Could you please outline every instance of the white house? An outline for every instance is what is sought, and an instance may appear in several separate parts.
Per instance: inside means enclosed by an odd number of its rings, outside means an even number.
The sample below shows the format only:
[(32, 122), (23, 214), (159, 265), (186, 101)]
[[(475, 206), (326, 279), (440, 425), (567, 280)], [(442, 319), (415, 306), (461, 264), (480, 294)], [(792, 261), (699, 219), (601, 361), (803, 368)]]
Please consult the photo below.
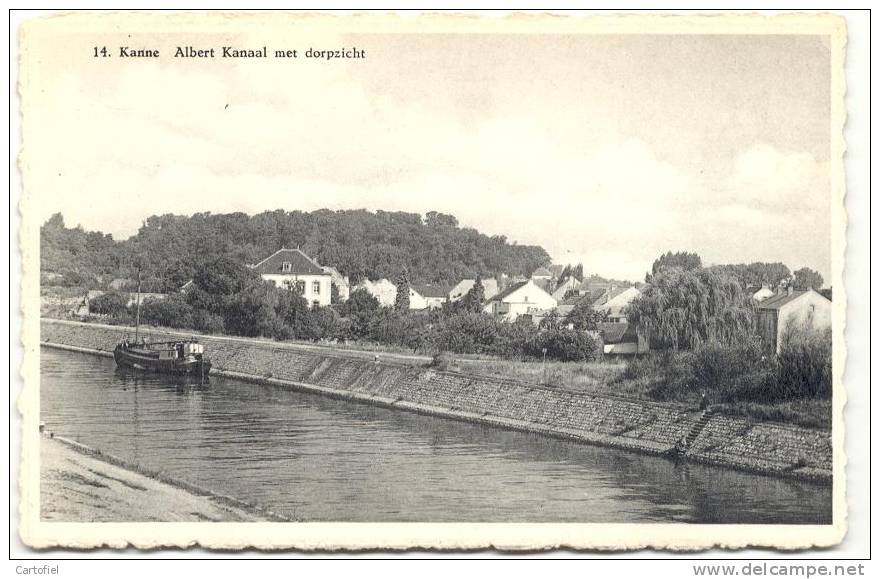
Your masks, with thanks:
[(387, 307), (394, 307), (397, 291), (397, 286), (386, 278), (375, 281), (366, 279), (362, 280), (354, 289), (364, 289), (378, 300), (380, 306)]
[(635, 299), (642, 294), (636, 287), (618, 288), (611, 287), (600, 298), (593, 303), (593, 309), (597, 311), (603, 311), (607, 313), (609, 322), (622, 323), (626, 323), (625, 308)]
[(483, 311), (494, 315), (502, 316), (511, 322), (523, 314), (538, 314), (557, 307), (557, 300), (531, 280), (511, 284), (507, 289), (490, 299), (484, 307)]
[(802, 324), (817, 329), (822, 329), (831, 327), (832, 314), (831, 309), (832, 302), (819, 293), (812, 289), (795, 291), (790, 288), (780, 294), (762, 301), (757, 307), (757, 313), (758, 331), (767, 349), (779, 353), (782, 335), (789, 324)]
[[(463, 298), (473, 287), (476, 281), (475, 279), (463, 279), (448, 292), (449, 301), (454, 303)], [(499, 287), (498, 282), (495, 278), (481, 279), (484, 291), (484, 299), (489, 300), (499, 293)]]
[(765, 300), (774, 296), (775, 294), (773, 290), (767, 284), (763, 284), (759, 290), (753, 294), (753, 299), (757, 302), (761, 302)]
[(290, 289), (298, 291), (308, 302), (313, 307), (331, 305), (331, 274), (325, 271), (320, 265), (298, 249), (288, 249), (282, 248), (260, 262), (250, 267), (260, 275), (263, 279), (272, 283), (277, 287)]
[(602, 339), (603, 355), (633, 355), (645, 353), (649, 351), (649, 345), (645, 336), (639, 332), (634, 324), (615, 322), (599, 323), (600, 335)]
[(433, 309), (442, 307), (448, 299), (449, 290), (448, 286), (438, 285), (416, 285), (410, 287), (410, 309)]
[(350, 288), (349, 279), (347, 276), (343, 276), (336, 268), (324, 265), (323, 270), (331, 275), (331, 287), (336, 286), (338, 293), (339, 301), (343, 302), (348, 300), (350, 293)]

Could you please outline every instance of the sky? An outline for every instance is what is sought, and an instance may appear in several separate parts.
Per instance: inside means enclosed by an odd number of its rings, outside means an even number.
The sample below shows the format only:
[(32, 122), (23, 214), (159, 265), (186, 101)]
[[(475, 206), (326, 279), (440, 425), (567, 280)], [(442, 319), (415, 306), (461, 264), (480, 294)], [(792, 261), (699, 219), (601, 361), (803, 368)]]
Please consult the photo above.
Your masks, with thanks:
[[(209, 34), (133, 36), (118, 31), (100, 37), (89, 31), (35, 43), (27, 57), (41, 63), (27, 80), (38, 88), (23, 97), (25, 187), (38, 198), (41, 221), (60, 210), (67, 223), (127, 238), (150, 214), (358, 208), (451, 213), (464, 225), (520, 243), (542, 245), (557, 263), (584, 263), (584, 271), (621, 279), (641, 280), (656, 256), (669, 250), (698, 252), (706, 264), (780, 260), (793, 269), (808, 266), (831, 278), (830, 124), (830, 53), (825, 36), (766, 35), (350, 34), (343, 36), (267, 38), (241, 32), (230, 38)], [(355, 46), (366, 51), (366, 59), (345, 61), (183, 61), (169, 57), (175, 45), (207, 47), (231, 43), (244, 46)], [(83, 58), (95, 44), (159, 46), (163, 56), (156, 60)]]

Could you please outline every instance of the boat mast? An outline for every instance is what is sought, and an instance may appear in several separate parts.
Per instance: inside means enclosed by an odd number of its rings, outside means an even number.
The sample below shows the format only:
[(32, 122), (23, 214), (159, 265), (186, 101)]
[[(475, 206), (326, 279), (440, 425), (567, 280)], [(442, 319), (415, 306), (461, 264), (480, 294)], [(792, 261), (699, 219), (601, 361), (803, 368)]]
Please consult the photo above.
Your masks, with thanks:
[(136, 318), (135, 339), (135, 343), (139, 342), (138, 341), (139, 328), (140, 308), (140, 303), (141, 281), (141, 271), (138, 267), (137, 287), (136, 304)]

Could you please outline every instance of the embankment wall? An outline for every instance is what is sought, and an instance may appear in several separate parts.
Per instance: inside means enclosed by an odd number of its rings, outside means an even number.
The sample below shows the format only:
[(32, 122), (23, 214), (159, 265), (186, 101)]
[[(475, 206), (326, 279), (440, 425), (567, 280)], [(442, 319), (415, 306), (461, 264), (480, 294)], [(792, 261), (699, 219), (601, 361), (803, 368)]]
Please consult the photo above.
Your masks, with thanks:
[[(832, 469), (830, 432), (769, 423), (756, 423), (740, 418), (717, 414), (701, 419), (700, 412), (685, 407), (575, 391), (487, 377), (437, 371), (405, 357), (382, 354), (377, 362), (371, 353), (339, 351), (329, 347), (305, 346), (242, 338), (199, 336), (212, 360), (214, 373), (421, 413), (483, 423), (579, 441), (654, 454), (669, 454), (678, 448), (680, 456), (688, 460), (779, 475), (830, 481)], [(41, 321), (41, 344), (108, 354), (130, 329), (120, 327), (45, 319)], [(167, 330), (149, 329), (150, 340), (178, 339), (192, 334)]]

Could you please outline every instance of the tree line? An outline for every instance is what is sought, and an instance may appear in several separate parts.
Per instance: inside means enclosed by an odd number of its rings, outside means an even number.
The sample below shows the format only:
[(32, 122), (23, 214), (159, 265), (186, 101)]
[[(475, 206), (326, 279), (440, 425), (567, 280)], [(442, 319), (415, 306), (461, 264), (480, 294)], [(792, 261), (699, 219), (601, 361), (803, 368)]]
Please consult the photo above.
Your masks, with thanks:
[(164, 293), (175, 291), (192, 278), (200, 264), (226, 257), (243, 264), (256, 263), (282, 247), (299, 248), (321, 264), (335, 267), (355, 284), (362, 279), (395, 278), (406, 268), (409, 283), (418, 284), (451, 284), (477, 275), (495, 276), (501, 273), (528, 276), (536, 268), (550, 263), (550, 257), (542, 247), (510, 243), (505, 236), (490, 236), (460, 225), (454, 216), (432, 211), (424, 215), (402, 212), (324, 209), (311, 212), (275, 210), (251, 216), (243, 213), (218, 214), (200, 213), (191, 216), (159, 215), (147, 218), (136, 235), (120, 242), (105, 234), (66, 227), (62, 216), (56, 213), (41, 227), (41, 270), (44, 283), (99, 288), (114, 278), (135, 279), (138, 269), (143, 273), (144, 291)]

